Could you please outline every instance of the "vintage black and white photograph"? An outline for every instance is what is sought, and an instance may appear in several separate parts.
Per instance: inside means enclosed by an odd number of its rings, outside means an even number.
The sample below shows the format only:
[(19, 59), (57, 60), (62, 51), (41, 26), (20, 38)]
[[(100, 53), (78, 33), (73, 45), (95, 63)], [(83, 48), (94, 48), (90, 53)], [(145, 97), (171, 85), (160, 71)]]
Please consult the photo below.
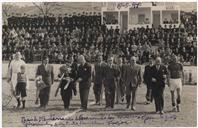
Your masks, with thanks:
[(139, 2), (135, 1), (121, 2), (70, 2), (31, 2), (2, 2), (2, 116), (2, 126), (5, 127), (197, 127), (197, 8), (197, 2)]

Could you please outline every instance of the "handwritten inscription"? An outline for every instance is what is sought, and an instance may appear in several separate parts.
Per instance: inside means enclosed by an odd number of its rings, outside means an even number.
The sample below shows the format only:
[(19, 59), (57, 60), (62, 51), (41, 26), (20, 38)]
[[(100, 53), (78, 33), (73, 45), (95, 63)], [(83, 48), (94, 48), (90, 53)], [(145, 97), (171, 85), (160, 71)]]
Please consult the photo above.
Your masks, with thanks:
[[(25, 117), (21, 117), (21, 122), (25, 127), (36, 126), (45, 126), (56, 127), (71, 126), (90, 125), (94, 125), (107, 126), (105, 125), (112, 126), (123, 126), (121, 125), (127, 126), (127, 125), (132, 123), (135, 120), (139, 120), (143, 122), (141, 123), (149, 123), (154, 120), (159, 119), (163, 120), (164, 121), (171, 121), (176, 119), (177, 118), (176, 115), (159, 115), (156, 117), (147, 114), (133, 115), (124, 115), (114, 116), (109, 114), (102, 116), (90, 116), (82, 115), (82, 114), (72, 118), (73, 117), (70, 117), (66, 118), (61, 115), (50, 114), (49, 116), (43, 116)], [(52, 122), (56, 121), (55, 122), (55, 123)]]

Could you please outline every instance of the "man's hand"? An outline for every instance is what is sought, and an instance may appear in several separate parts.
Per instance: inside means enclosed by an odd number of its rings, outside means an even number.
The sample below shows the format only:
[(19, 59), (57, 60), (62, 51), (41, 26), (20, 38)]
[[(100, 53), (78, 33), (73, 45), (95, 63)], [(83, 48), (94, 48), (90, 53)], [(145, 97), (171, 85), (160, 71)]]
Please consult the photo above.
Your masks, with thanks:
[(82, 78), (78, 78), (77, 81), (77, 82), (81, 82), (82, 80)]
[(8, 78), (7, 81), (8, 84), (11, 80), (11, 78)]
[(75, 89), (73, 91), (75, 97), (77, 94), (77, 90)]
[(156, 82), (157, 80), (154, 78), (152, 78), (152, 82)]

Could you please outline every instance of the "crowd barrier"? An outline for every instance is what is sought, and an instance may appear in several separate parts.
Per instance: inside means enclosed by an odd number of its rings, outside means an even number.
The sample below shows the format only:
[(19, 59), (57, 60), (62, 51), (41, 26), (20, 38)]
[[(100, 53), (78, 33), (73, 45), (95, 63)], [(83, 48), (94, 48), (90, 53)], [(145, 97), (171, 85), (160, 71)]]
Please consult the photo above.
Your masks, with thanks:
[[(197, 66), (184, 66), (184, 71), (185, 83), (187, 84), (191, 84), (196, 85), (197, 83)], [(35, 64), (27, 64), (26, 69), (26, 71), (30, 80), (34, 80), (35, 78), (36, 71), (39, 64), (39, 63)], [(8, 71), (8, 63), (3, 63), (2, 66), (2, 75), (3, 79), (6, 79)], [(55, 80), (57, 80), (58, 76), (57, 78), (59, 71), (59, 67), (60, 69), (61, 64), (53, 64), (54, 70)], [(142, 75), (144, 71), (144, 66), (142, 66)]]

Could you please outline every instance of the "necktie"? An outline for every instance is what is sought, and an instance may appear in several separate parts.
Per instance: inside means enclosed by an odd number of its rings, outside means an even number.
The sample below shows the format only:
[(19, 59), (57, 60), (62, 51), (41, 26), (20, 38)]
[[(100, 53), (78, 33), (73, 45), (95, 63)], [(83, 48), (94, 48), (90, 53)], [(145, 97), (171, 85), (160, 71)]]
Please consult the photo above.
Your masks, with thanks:
[(45, 70), (47, 70), (47, 63), (45, 66)]
[(160, 66), (158, 64), (157, 66), (157, 70), (159, 70)]

